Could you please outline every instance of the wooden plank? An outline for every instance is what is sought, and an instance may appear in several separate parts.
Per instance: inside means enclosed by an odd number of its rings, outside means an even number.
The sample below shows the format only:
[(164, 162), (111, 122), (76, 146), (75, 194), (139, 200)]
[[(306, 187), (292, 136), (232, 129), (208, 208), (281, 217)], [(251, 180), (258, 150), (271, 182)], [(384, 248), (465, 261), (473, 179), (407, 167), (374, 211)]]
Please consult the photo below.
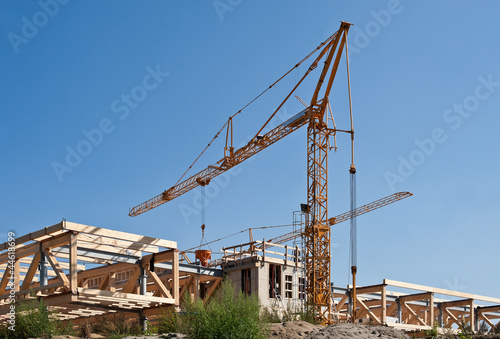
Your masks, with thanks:
[[(39, 248), (39, 244), (38, 243), (34, 243), (23, 247), (22, 248), (18, 250), (16, 248), (16, 259), (20, 259), (27, 256), (34, 255)], [(1, 254), (0, 255), (0, 264), (4, 264), (8, 262), (9, 260), (8, 256), (9, 252), (7, 251)]]
[(141, 252), (137, 250), (133, 250), (125, 249), (108, 245), (98, 244), (93, 243), (84, 241), (79, 241), (78, 248), (81, 249), (92, 249), (115, 254), (122, 254), (134, 256), (140, 256)]
[(125, 293), (129, 293), (133, 292), (135, 287), (137, 283), (137, 280), (140, 274), (140, 270), (137, 266), (130, 274), (129, 278), (126, 284), (122, 289), (122, 292)]
[(193, 284), (194, 280), (194, 275), (191, 275), (189, 279), (186, 284), (182, 287), (182, 289), (180, 293), (180, 298), (183, 298), (185, 293), (187, 289), (189, 289), (192, 284)]
[(69, 252), (70, 260), (69, 277), (70, 282), (69, 286), (72, 293), (75, 294), (77, 293), (78, 282), (77, 277), (77, 252), (78, 238), (78, 234), (74, 233), (72, 234), (71, 234), (69, 243), (70, 249), (70, 254)]
[(409, 322), (411, 322), (412, 317), (413, 318), (423, 326), (427, 326), (427, 325), (416, 313), (413, 309), (411, 309), (407, 303), (403, 301), (402, 303), (401, 301), (401, 305), (405, 307), (410, 314)]
[(399, 297), (401, 301), (407, 302), (414, 301), (429, 300), (433, 294), (432, 292), (423, 292), (425, 293), (412, 294), (401, 296)]
[(393, 302), (387, 309), (386, 314), (387, 315), (392, 317), (392, 315), (396, 312), (398, 307), (398, 303), (397, 302)]
[(167, 298), (172, 298), (173, 300), (172, 296), (168, 290), (155, 272), (150, 270), (149, 268), (146, 268), (147, 274), (151, 277), (155, 284), (160, 290), (162, 295)]
[(139, 301), (147, 301), (159, 303), (167, 303), (172, 304), (176, 301), (173, 299), (156, 297), (144, 295), (131, 294), (127, 293), (106, 291), (93, 289), (85, 289), (79, 287), (78, 290), (79, 295), (88, 296), (92, 296), (109, 298), (115, 298), (121, 301), (125, 301), (129, 300), (134, 302)]
[(20, 291), (20, 286), (21, 288), (20, 281), (20, 264), (19, 260), (16, 259), (14, 265), (14, 288), (16, 292)]
[(33, 278), (37, 271), (39, 262), (40, 260), (40, 252), (38, 251), (33, 258), (27, 273), (25, 277), (22, 285), (21, 290), (25, 290), (28, 289), (33, 279)]
[(102, 279), (101, 277), (101, 281), (98, 287), (99, 290), (105, 290), (109, 283), (110, 273), (107, 273)]
[(115, 263), (113, 264), (104, 266), (90, 269), (83, 271), (79, 272), (78, 275), (79, 278), (89, 278), (99, 276), (106, 274), (110, 272), (119, 272), (132, 269), (139, 266), (129, 263)]
[(459, 300), (442, 302), (441, 305), (446, 308), (451, 307), (469, 306), (471, 304), (471, 300), (473, 299), (462, 299), (464, 300)]
[(424, 291), (429, 292), (433, 292), (437, 294), (440, 294), (464, 298), (479, 300), (493, 303), (500, 304), (500, 298), (496, 298), (478, 295), (467, 293), (455, 291), (448, 290), (439, 288), (435, 288), (426, 286), (409, 283), (386, 279), (384, 279), (384, 283), (391, 286), (409, 289)]
[(341, 299), (336, 306), (338, 312), (340, 312), (340, 311), (348, 300), (349, 300), (349, 296), (348, 295), (344, 295)]
[(362, 287), (357, 287), (356, 290), (356, 294), (358, 295), (374, 293), (381, 292), (384, 286), (384, 284), (380, 284), (378, 285), (374, 285)]
[(355, 298), (357, 299), (357, 303), (364, 309), (366, 313), (368, 313), (371, 318), (379, 325), (382, 325), (380, 319), (376, 316), (373, 313), (359, 298)]
[[(20, 258), (19, 260), (21, 264), (31, 264), (33, 259), (32, 257), (22, 257), (24, 258)], [(64, 269), (69, 269), (69, 262), (59, 262), (60, 266)], [(85, 265), (83, 264), (78, 264), (77, 266), (78, 270), (83, 270), (85, 269)], [(0, 264), (0, 271), (5, 270), (5, 269), (7, 266), (7, 264)], [(26, 266), (21, 266), (21, 273), (22, 271), (23, 273), (22, 268)]]
[[(58, 230), (62, 230), (62, 223), (59, 223), (49, 227), (45, 227), (44, 229), (24, 235), (19, 237), (15, 239), (16, 246), (24, 243), (31, 240), (35, 240), (42, 236), (51, 234), (52, 233)], [(0, 251), (2, 251), (8, 248), (9, 247), (8, 243), (10, 242), (7, 242), (0, 244)]]
[(10, 269), (6, 269), (3, 274), (2, 279), (0, 283), (0, 295), (3, 295), (5, 292), (7, 286), (11, 277), (11, 274)]
[(148, 245), (144, 244), (136, 243), (129, 241), (120, 240), (116, 239), (106, 238), (99, 236), (81, 233), (80, 234), (80, 239), (87, 242), (95, 244), (109, 245), (115, 247), (125, 249), (140, 251), (152, 253), (158, 253), (159, 249), (158, 246)]
[(69, 281), (66, 275), (63, 270), (60, 266), (56, 259), (53, 255), (50, 250), (48, 250), (44, 249), (44, 251), (45, 255), (57, 276), (63, 283), (64, 286), (69, 286)]
[(160, 263), (166, 261), (171, 261), (174, 259), (174, 255), (175, 249), (170, 249), (172, 250), (168, 250), (153, 254), (146, 255), (142, 257), (142, 262), (148, 264), (149, 264), (150, 260), (154, 257), (155, 264), (156, 263)]
[(381, 323), (385, 325), (386, 323), (387, 308), (386, 289), (386, 285), (383, 285), (381, 292), (381, 319)]
[(219, 277), (210, 288), (208, 292), (203, 301), (204, 303), (207, 302), (210, 297), (214, 292), (220, 284), (221, 280)]
[(500, 305), (496, 305), (492, 306), (479, 306), (477, 307), (477, 311), (478, 313), (495, 312), (500, 311)]
[(172, 284), (173, 296), (175, 300), (176, 305), (180, 305), (180, 296), (181, 298), (180, 292), (179, 275), (180, 277), (179, 266), (179, 250), (175, 248), (172, 263)]
[(163, 247), (168, 248), (177, 248), (177, 243), (173, 241), (166, 240), (150, 237), (135, 234), (124, 232), (111, 230), (92, 226), (85, 225), (69, 222), (65, 222), (63, 226), (64, 229), (85, 233), (123, 240), (126, 240), (150, 245), (154, 245)]
[(428, 324), (429, 326), (433, 327), (435, 322), (434, 303), (434, 295), (432, 292), (429, 297), (429, 319), (430, 317)]
[(110, 292), (115, 292), (116, 290), (116, 272), (112, 272), (108, 274), (109, 278), (109, 282), (107, 290), (112, 291)]
[[(55, 288), (59, 287), (64, 286), (63, 282), (59, 281), (58, 282), (49, 284), (44, 286), (31, 287), (27, 290), (23, 290), (16, 292), (16, 296), (22, 295), (29, 294), (32, 292), (36, 292)], [(10, 294), (5, 294), (0, 296), (0, 300), (9, 297)]]

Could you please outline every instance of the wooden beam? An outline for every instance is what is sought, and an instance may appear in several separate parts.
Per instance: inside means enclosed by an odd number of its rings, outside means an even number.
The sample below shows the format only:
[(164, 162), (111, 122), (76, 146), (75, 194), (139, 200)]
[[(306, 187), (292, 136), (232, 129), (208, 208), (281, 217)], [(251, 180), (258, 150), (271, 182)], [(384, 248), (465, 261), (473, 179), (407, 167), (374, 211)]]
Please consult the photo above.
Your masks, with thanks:
[(172, 284), (173, 296), (175, 300), (176, 305), (180, 305), (180, 296), (181, 298), (180, 291), (179, 278), (180, 274), (179, 269), (179, 250), (175, 248), (172, 263)]
[(464, 300), (459, 300), (442, 302), (441, 305), (446, 308), (451, 307), (455, 307), (468, 306), (471, 304), (471, 300), (474, 300), (472, 299), (462, 299)]
[(125, 293), (129, 293), (133, 292), (135, 287), (137, 283), (137, 280), (140, 274), (140, 270), (138, 266), (130, 273), (130, 274), (129, 278), (126, 284), (122, 289), (122, 292)]
[(96, 244), (114, 246), (112, 247), (136, 251), (140, 251), (152, 253), (158, 253), (159, 251), (158, 246), (149, 245), (137, 243), (129, 241), (107, 238), (100, 236), (80, 233), (80, 239), (86, 242)]
[(93, 249), (116, 254), (122, 254), (134, 256), (140, 256), (140, 251), (136, 250), (123, 249), (123, 248), (111, 246), (109, 245), (97, 244), (89, 242), (83, 241), (79, 241), (78, 249)]
[(85, 225), (69, 222), (65, 222), (62, 228), (69, 230), (96, 235), (123, 240), (136, 242), (150, 245), (154, 245), (163, 247), (168, 248), (177, 248), (177, 243), (173, 241), (166, 240), (150, 237), (135, 234), (124, 232), (111, 230), (92, 226)]
[(402, 282), (386, 279), (384, 279), (384, 283), (391, 286), (403, 288), (423, 291), (452, 296), (463, 298), (485, 301), (497, 304), (500, 304), (500, 298), (495, 298), (484, 296), (461, 292), (448, 290), (439, 288), (435, 288), (426, 286), (409, 283)]
[(429, 297), (429, 321), (428, 325), (432, 327), (433, 327), (435, 322), (434, 303), (434, 293), (431, 293)]
[(168, 290), (155, 272), (150, 270), (148, 266), (146, 269), (147, 274), (151, 277), (156, 286), (160, 289), (162, 295), (167, 298), (173, 298), (169, 291)]
[(380, 319), (376, 316), (373, 313), (369, 308), (369, 307), (365, 305), (365, 303), (358, 298), (355, 299), (357, 299), (357, 303), (361, 306), (361, 308), (365, 310), (366, 311), (363, 313), (368, 313), (371, 318), (379, 325), (382, 325)]
[[(15, 239), (16, 246), (24, 243), (28, 241), (35, 240), (43, 236), (52, 234), (54, 232), (62, 229), (62, 223), (59, 223), (49, 227), (45, 227), (44, 229), (24, 235)], [(5, 242), (5, 243), (0, 244), (0, 251), (4, 250), (8, 248), (9, 248), (9, 242)]]
[(5, 292), (7, 286), (11, 277), (10, 269), (6, 269), (3, 273), (3, 275), (0, 284), (0, 295), (3, 295)]
[(110, 273), (107, 274), (101, 278), (101, 281), (98, 287), (98, 290), (105, 290), (109, 283)]
[(385, 285), (384, 284), (380, 284), (378, 285), (374, 285), (362, 287), (357, 287), (356, 290), (356, 294), (358, 295), (374, 293), (380, 293)]
[(146, 255), (142, 257), (142, 262), (146, 264), (148, 264), (153, 257), (154, 257), (155, 264), (156, 263), (160, 263), (166, 261), (172, 261), (174, 258), (175, 253), (175, 249), (170, 249), (172, 250), (167, 250), (157, 253)]
[(428, 326), (427, 325), (416, 313), (413, 309), (411, 309), (407, 303), (407, 302), (402, 301), (401, 304), (402, 305), (407, 309), (410, 314), (409, 321), (410, 323), (412, 318), (413, 318), (422, 325), (424, 326)]
[[(51, 289), (63, 286), (63, 282), (59, 281), (58, 282), (49, 284), (47, 285), (34, 287), (30, 287), (29, 289), (16, 292), (16, 296), (28, 294), (35, 292)], [(5, 294), (0, 296), (0, 300), (6, 298), (10, 296), (10, 294)]]
[(162, 298), (150, 296), (125, 293), (119, 292), (113, 292), (101, 290), (91, 289), (78, 288), (79, 295), (88, 296), (102, 297), (109, 298), (116, 298), (117, 301), (125, 301), (129, 300), (133, 302), (147, 301), (159, 303), (164, 303), (173, 304), (175, 300), (167, 298)]
[[(39, 249), (39, 244), (37, 243), (32, 243), (19, 249), (18, 250), (16, 246), (16, 259), (20, 259), (27, 256), (34, 255)], [(7, 251), (1, 254), (0, 255), (0, 264), (4, 264), (8, 262), (9, 260), (8, 255), (9, 257), (9, 252)]]
[(56, 274), (58, 278), (62, 281), (64, 286), (69, 286), (70, 283), (66, 275), (54, 256), (53, 256), (52, 252), (48, 249), (44, 249), (44, 253), (50, 264), (52, 268)]
[(70, 236), (69, 247), (70, 245), (70, 250), (69, 257), (70, 255), (69, 272), (70, 279), (69, 283), (70, 291), (74, 294), (78, 293), (77, 292), (78, 285), (77, 274), (77, 252), (78, 238), (78, 234), (73, 232)]
[(192, 285), (194, 281), (194, 275), (195, 277), (194, 273), (193, 276), (192, 274), (186, 284), (182, 287), (182, 289), (180, 293), (180, 298), (183, 298), (185, 293), (187, 289), (189, 289), (191, 285)]
[(382, 324), (385, 325), (386, 323), (387, 308), (386, 289), (386, 285), (383, 285), (381, 292), (381, 317), (380, 319)]
[(40, 260), (40, 252), (38, 251), (33, 258), (28, 270), (27, 274), (25, 275), (21, 290), (25, 290), (28, 289), (32, 281), (34, 276), (36, 273), (38, 269), (38, 265)]
[(108, 265), (94, 268), (79, 272), (78, 275), (79, 278), (89, 278), (106, 274), (110, 272), (119, 272), (129, 270), (139, 266), (129, 263), (115, 263)]
[(203, 300), (204, 303), (207, 302), (210, 297), (214, 292), (220, 284), (221, 280), (219, 277), (213, 284), (210, 288)]
[(20, 286), (21, 288), (20, 281), (20, 263), (18, 259), (16, 259), (14, 263), (14, 288), (16, 292), (20, 291)]
[(69, 243), (70, 242), (71, 232), (65, 232), (65, 233), (49, 239), (42, 242), (43, 249), (50, 249), (64, 245)]
[(432, 292), (423, 292), (425, 293), (411, 294), (407, 295), (403, 295), (399, 297), (401, 301), (408, 302), (414, 301), (429, 300), (433, 294)]

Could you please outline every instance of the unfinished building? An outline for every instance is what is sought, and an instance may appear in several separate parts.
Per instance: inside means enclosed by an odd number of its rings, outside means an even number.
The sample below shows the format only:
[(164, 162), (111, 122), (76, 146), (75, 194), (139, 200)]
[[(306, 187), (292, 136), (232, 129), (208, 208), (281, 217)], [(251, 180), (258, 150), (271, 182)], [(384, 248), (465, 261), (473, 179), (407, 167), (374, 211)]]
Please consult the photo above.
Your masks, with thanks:
[(38, 298), (42, 298), (48, 307), (56, 312), (58, 317), (63, 320), (71, 320), (76, 325), (92, 317), (119, 312), (128, 317), (138, 317), (143, 321), (160, 313), (162, 308), (174, 307), (179, 305), (181, 295), (188, 292), (195, 298), (210, 297), (222, 278), (222, 270), (180, 262), (177, 242), (64, 221), (57, 224), (23, 236), (0, 245), (0, 269), (2, 270), (0, 286), (0, 315), (4, 321), (10, 317), (11, 303)]
[[(268, 307), (283, 313), (301, 311), (307, 304), (307, 285), (302, 248), (298, 242), (285, 245), (263, 239), (223, 248), (223, 256), (207, 263), (191, 262), (187, 254), (179, 251), (176, 242), (64, 221), (57, 224), (23, 236), (0, 245), (0, 320), (9, 320), (12, 303), (40, 299), (63, 320), (71, 320), (75, 326), (87, 321), (94, 321), (96, 317), (119, 312), (129, 318), (153, 321), (164, 310), (170, 308), (177, 309), (186, 293), (193, 298), (207, 300), (220, 285), (223, 275), (229, 276), (236, 289), (258, 297), (263, 307)], [(477, 330), (482, 322), (494, 328), (500, 319), (500, 299), (418, 285), (385, 279), (380, 285), (357, 287), (357, 294), (351, 289), (331, 285), (332, 299), (332, 322), (351, 322), (385, 325), (409, 331), (429, 330), (436, 322), (440, 328), (455, 328), (465, 322), (471, 325), (472, 330)], [(352, 318), (353, 305), (357, 306), (356, 319)]]

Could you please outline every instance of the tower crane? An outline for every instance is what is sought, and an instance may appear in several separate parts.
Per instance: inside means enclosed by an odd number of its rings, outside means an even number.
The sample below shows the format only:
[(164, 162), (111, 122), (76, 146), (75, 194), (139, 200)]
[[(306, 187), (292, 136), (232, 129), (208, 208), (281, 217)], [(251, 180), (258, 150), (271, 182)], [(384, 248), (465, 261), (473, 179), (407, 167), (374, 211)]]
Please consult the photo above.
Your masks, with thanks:
[[(248, 144), (235, 150), (232, 143), (232, 118), (241, 112), (241, 110), (229, 118), (214, 139), (227, 126), (226, 143), (223, 158), (181, 182), (182, 177), (175, 185), (156, 196), (129, 210), (129, 216), (136, 216), (168, 202), (197, 187), (208, 185), (212, 179), (225, 172), (307, 124), (307, 189), (309, 221), (304, 231), (306, 252), (307, 297), (308, 303), (313, 309), (317, 321), (324, 323), (331, 323), (331, 292), (330, 283), (331, 279), (330, 230), (328, 215), (328, 163), (329, 137), (339, 132), (351, 133), (351, 142), (354, 136), (351, 110), (351, 130), (343, 130), (328, 127), (327, 109), (329, 109), (329, 96), (340, 62), (342, 54), (346, 50), (347, 72), (349, 79), (349, 69), (347, 47), (347, 36), (351, 23), (341, 22), (340, 28), (286, 74), (268, 88), (272, 87), (318, 50), (318, 55), (302, 77)], [(318, 81), (308, 107), (280, 125), (263, 135), (260, 134), (308, 75), (315, 69), (324, 57), (324, 64)]]

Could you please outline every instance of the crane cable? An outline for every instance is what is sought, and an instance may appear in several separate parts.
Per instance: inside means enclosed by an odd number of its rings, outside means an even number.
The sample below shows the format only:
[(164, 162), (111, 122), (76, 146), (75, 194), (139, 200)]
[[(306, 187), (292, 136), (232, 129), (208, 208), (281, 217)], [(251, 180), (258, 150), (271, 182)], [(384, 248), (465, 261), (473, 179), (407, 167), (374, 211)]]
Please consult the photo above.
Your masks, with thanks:
[[(238, 111), (232, 115), (229, 119), (233, 118), (239, 114), (250, 105), (278, 83), (295, 69), (297, 68), (305, 61), (324, 46), (326, 44), (331, 42), (339, 32), (337, 31), (324, 41), (304, 58), (277, 80), (264, 90)], [(227, 125), (229, 120), (224, 123), (224, 124), (207, 145), (194, 161), (182, 175), (178, 180), (174, 186), (178, 184), (195, 164), (205, 152), (218, 137)]]
[[(294, 225), (292, 224), (288, 224), (284, 225), (278, 225), (270, 226), (254, 227), (248, 228), (238, 232), (231, 234), (215, 240), (209, 241), (211, 242), (206, 242), (207, 245), (232, 237), (248, 231), (249, 230), (266, 229), (271, 228), (290, 227)], [(196, 246), (183, 251), (184, 252), (188, 252), (198, 248), (200, 247)]]

